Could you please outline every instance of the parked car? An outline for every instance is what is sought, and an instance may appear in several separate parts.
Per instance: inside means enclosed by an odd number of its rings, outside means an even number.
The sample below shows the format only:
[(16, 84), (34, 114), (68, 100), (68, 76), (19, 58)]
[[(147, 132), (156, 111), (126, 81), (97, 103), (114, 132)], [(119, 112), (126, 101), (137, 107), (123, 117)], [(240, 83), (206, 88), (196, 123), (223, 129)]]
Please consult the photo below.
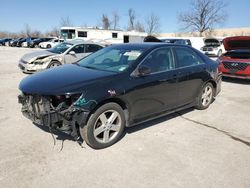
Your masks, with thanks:
[(7, 42), (8, 42), (12, 39), (10, 38), (4, 38), (0, 40), (0, 46), (5, 46)]
[(10, 46), (12, 47), (16, 47), (18, 42), (21, 40), (23, 40), (23, 38), (18, 38), (16, 39), (15, 39), (11, 41), (10, 42)]
[(12, 46), (12, 43), (16, 40), (18, 39), (14, 38), (9, 41), (7, 46)]
[(38, 38), (36, 37), (29, 37), (25, 40), (27, 41), (25, 41), (20, 45), (23, 47), (30, 47), (31, 42), (36, 39)]
[(218, 64), (190, 46), (161, 43), (143, 43), (141, 44), (123, 44), (110, 46), (88, 56), (76, 63), (62, 66), (41, 72), (27, 77), (20, 82), (19, 89), (23, 92), (19, 97), (19, 101), (22, 105), (22, 111), (23, 115), (38, 124), (59, 130), (72, 135), (75, 139), (81, 136), (87, 144), (96, 149), (104, 148), (110, 146), (119, 140), (125, 127), (131, 126), (173, 112), (194, 106), (202, 110), (208, 108), (212, 102), (214, 97), (220, 92), (221, 84), (221, 75), (218, 70)]
[(225, 49), (223, 45), (221, 40), (214, 38), (205, 38), (204, 41), (205, 45), (201, 48), (201, 51), (205, 54), (209, 56), (218, 56), (218, 57), (222, 55), (224, 52), (225, 54)]
[(27, 38), (23, 38), (19, 40), (18, 39), (16, 46), (18, 47), (22, 47), (23, 42), (26, 42), (27, 40)]
[(46, 50), (38, 51), (26, 54), (21, 58), (19, 62), (19, 66), (22, 71), (26, 73), (32, 73), (46, 69), (64, 64), (74, 63), (75, 62), (96, 51), (100, 50), (103, 46), (95, 44), (89, 43), (85, 43), (81, 41), (69, 41), (71, 42), (67, 42), (61, 43), (50, 49)]
[(190, 40), (188, 39), (161, 39), (162, 42), (169, 43), (179, 44), (192, 46), (192, 44)]
[(50, 41), (42, 42), (39, 44), (39, 47), (42, 48), (51, 48), (60, 43), (64, 42), (64, 39), (51, 39)]
[(40, 46), (38, 45), (42, 42), (45, 42), (50, 40), (54, 38), (37, 38), (39, 39), (35, 39), (31, 41), (29, 47), (32, 48), (36, 48)]
[(225, 38), (223, 42), (226, 50), (228, 51), (223, 55), (218, 58), (218, 61), (220, 64), (219, 68), (225, 77), (232, 77), (244, 79), (250, 79), (250, 36), (240, 36), (236, 37), (231, 37)]

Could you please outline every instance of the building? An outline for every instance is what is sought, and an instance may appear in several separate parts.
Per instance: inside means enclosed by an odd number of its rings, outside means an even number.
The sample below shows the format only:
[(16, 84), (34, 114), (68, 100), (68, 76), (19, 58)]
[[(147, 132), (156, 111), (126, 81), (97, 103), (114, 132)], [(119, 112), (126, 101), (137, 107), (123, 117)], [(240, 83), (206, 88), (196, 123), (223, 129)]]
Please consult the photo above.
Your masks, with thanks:
[(60, 32), (60, 36), (66, 40), (77, 39), (82, 39), (87, 41), (91, 41), (105, 44), (126, 43), (142, 42), (145, 37), (146, 35), (147, 37), (147, 33), (134, 31), (111, 30), (107, 30), (98, 28), (94, 28), (76, 27), (61, 27)]

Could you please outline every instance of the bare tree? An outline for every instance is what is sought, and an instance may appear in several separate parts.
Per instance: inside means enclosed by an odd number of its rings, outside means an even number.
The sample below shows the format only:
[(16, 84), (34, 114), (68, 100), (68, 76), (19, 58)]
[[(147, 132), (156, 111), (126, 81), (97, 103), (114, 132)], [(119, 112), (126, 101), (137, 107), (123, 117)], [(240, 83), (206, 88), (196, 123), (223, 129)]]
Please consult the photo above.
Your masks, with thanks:
[(26, 36), (26, 37), (30, 37), (31, 35), (31, 26), (30, 28), (29, 24), (25, 24), (25, 28), (24, 32)]
[(107, 15), (103, 14), (102, 17), (102, 23), (103, 29), (109, 29), (111, 24), (110, 20)]
[(213, 28), (216, 24), (223, 23), (228, 15), (225, 14), (225, 10), (224, 10), (227, 5), (223, 0), (193, 0), (191, 3), (191, 8), (189, 12), (178, 14), (178, 19), (184, 27), (182, 28), (185, 30), (194, 31), (198, 31), (200, 36), (202, 36), (204, 32), (213, 30)]
[(128, 10), (129, 22), (128, 30), (134, 30), (135, 29), (134, 25), (135, 27), (135, 22), (136, 16), (135, 11), (131, 8)]
[(145, 28), (143, 24), (141, 22), (137, 21), (135, 24), (134, 29), (137, 31), (141, 32), (145, 32)]
[(32, 31), (30, 36), (33, 37), (41, 37), (42, 33), (38, 30), (34, 30)]
[(113, 25), (113, 29), (117, 29), (119, 23), (120, 17), (117, 11), (114, 11), (112, 15), (113, 17), (112, 21)]
[(69, 17), (69, 16), (65, 17), (61, 17), (60, 22), (60, 26), (62, 27), (66, 26), (64, 27), (69, 27), (73, 26), (73, 24), (70, 18)]
[(145, 20), (146, 26), (145, 25), (146, 29), (146, 32), (149, 34), (155, 33), (159, 31), (160, 27), (160, 18), (156, 15), (153, 13), (151, 13), (148, 17), (147, 16)]

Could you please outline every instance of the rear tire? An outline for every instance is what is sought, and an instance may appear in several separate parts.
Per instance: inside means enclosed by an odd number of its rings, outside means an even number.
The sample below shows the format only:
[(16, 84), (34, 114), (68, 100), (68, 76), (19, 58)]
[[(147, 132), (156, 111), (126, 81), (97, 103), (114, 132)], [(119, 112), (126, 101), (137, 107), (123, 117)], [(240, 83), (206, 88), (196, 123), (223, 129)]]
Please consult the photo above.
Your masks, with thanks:
[(198, 101), (196, 107), (197, 109), (202, 110), (207, 109), (213, 101), (214, 94), (215, 90), (212, 84), (210, 83), (208, 83), (204, 85), (198, 97)]
[(117, 142), (120, 138), (123, 132), (125, 125), (125, 116), (123, 110), (118, 104), (114, 103), (107, 103), (97, 109), (90, 117), (87, 123), (84, 127), (80, 127), (80, 134), (81, 136), (86, 142), (89, 146), (95, 149), (102, 149), (110, 146)]
[(49, 44), (45, 47), (47, 48), (51, 48), (51, 45)]

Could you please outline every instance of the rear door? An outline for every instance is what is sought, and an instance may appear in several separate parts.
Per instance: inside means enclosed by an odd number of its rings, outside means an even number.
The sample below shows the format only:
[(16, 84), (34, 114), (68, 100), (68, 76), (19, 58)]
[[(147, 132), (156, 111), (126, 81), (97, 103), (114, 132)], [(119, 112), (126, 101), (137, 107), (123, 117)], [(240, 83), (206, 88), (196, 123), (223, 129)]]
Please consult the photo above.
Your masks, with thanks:
[(179, 97), (178, 106), (180, 106), (185, 105), (194, 101), (198, 95), (202, 87), (204, 82), (208, 76), (207, 68), (206, 64), (199, 56), (195, 51), (188, 47), (183, 46), (183, 47), (179, 46), (174, 48), (177, 65), (178, 75), (178, 82), (179, 88), (178, 99)]

